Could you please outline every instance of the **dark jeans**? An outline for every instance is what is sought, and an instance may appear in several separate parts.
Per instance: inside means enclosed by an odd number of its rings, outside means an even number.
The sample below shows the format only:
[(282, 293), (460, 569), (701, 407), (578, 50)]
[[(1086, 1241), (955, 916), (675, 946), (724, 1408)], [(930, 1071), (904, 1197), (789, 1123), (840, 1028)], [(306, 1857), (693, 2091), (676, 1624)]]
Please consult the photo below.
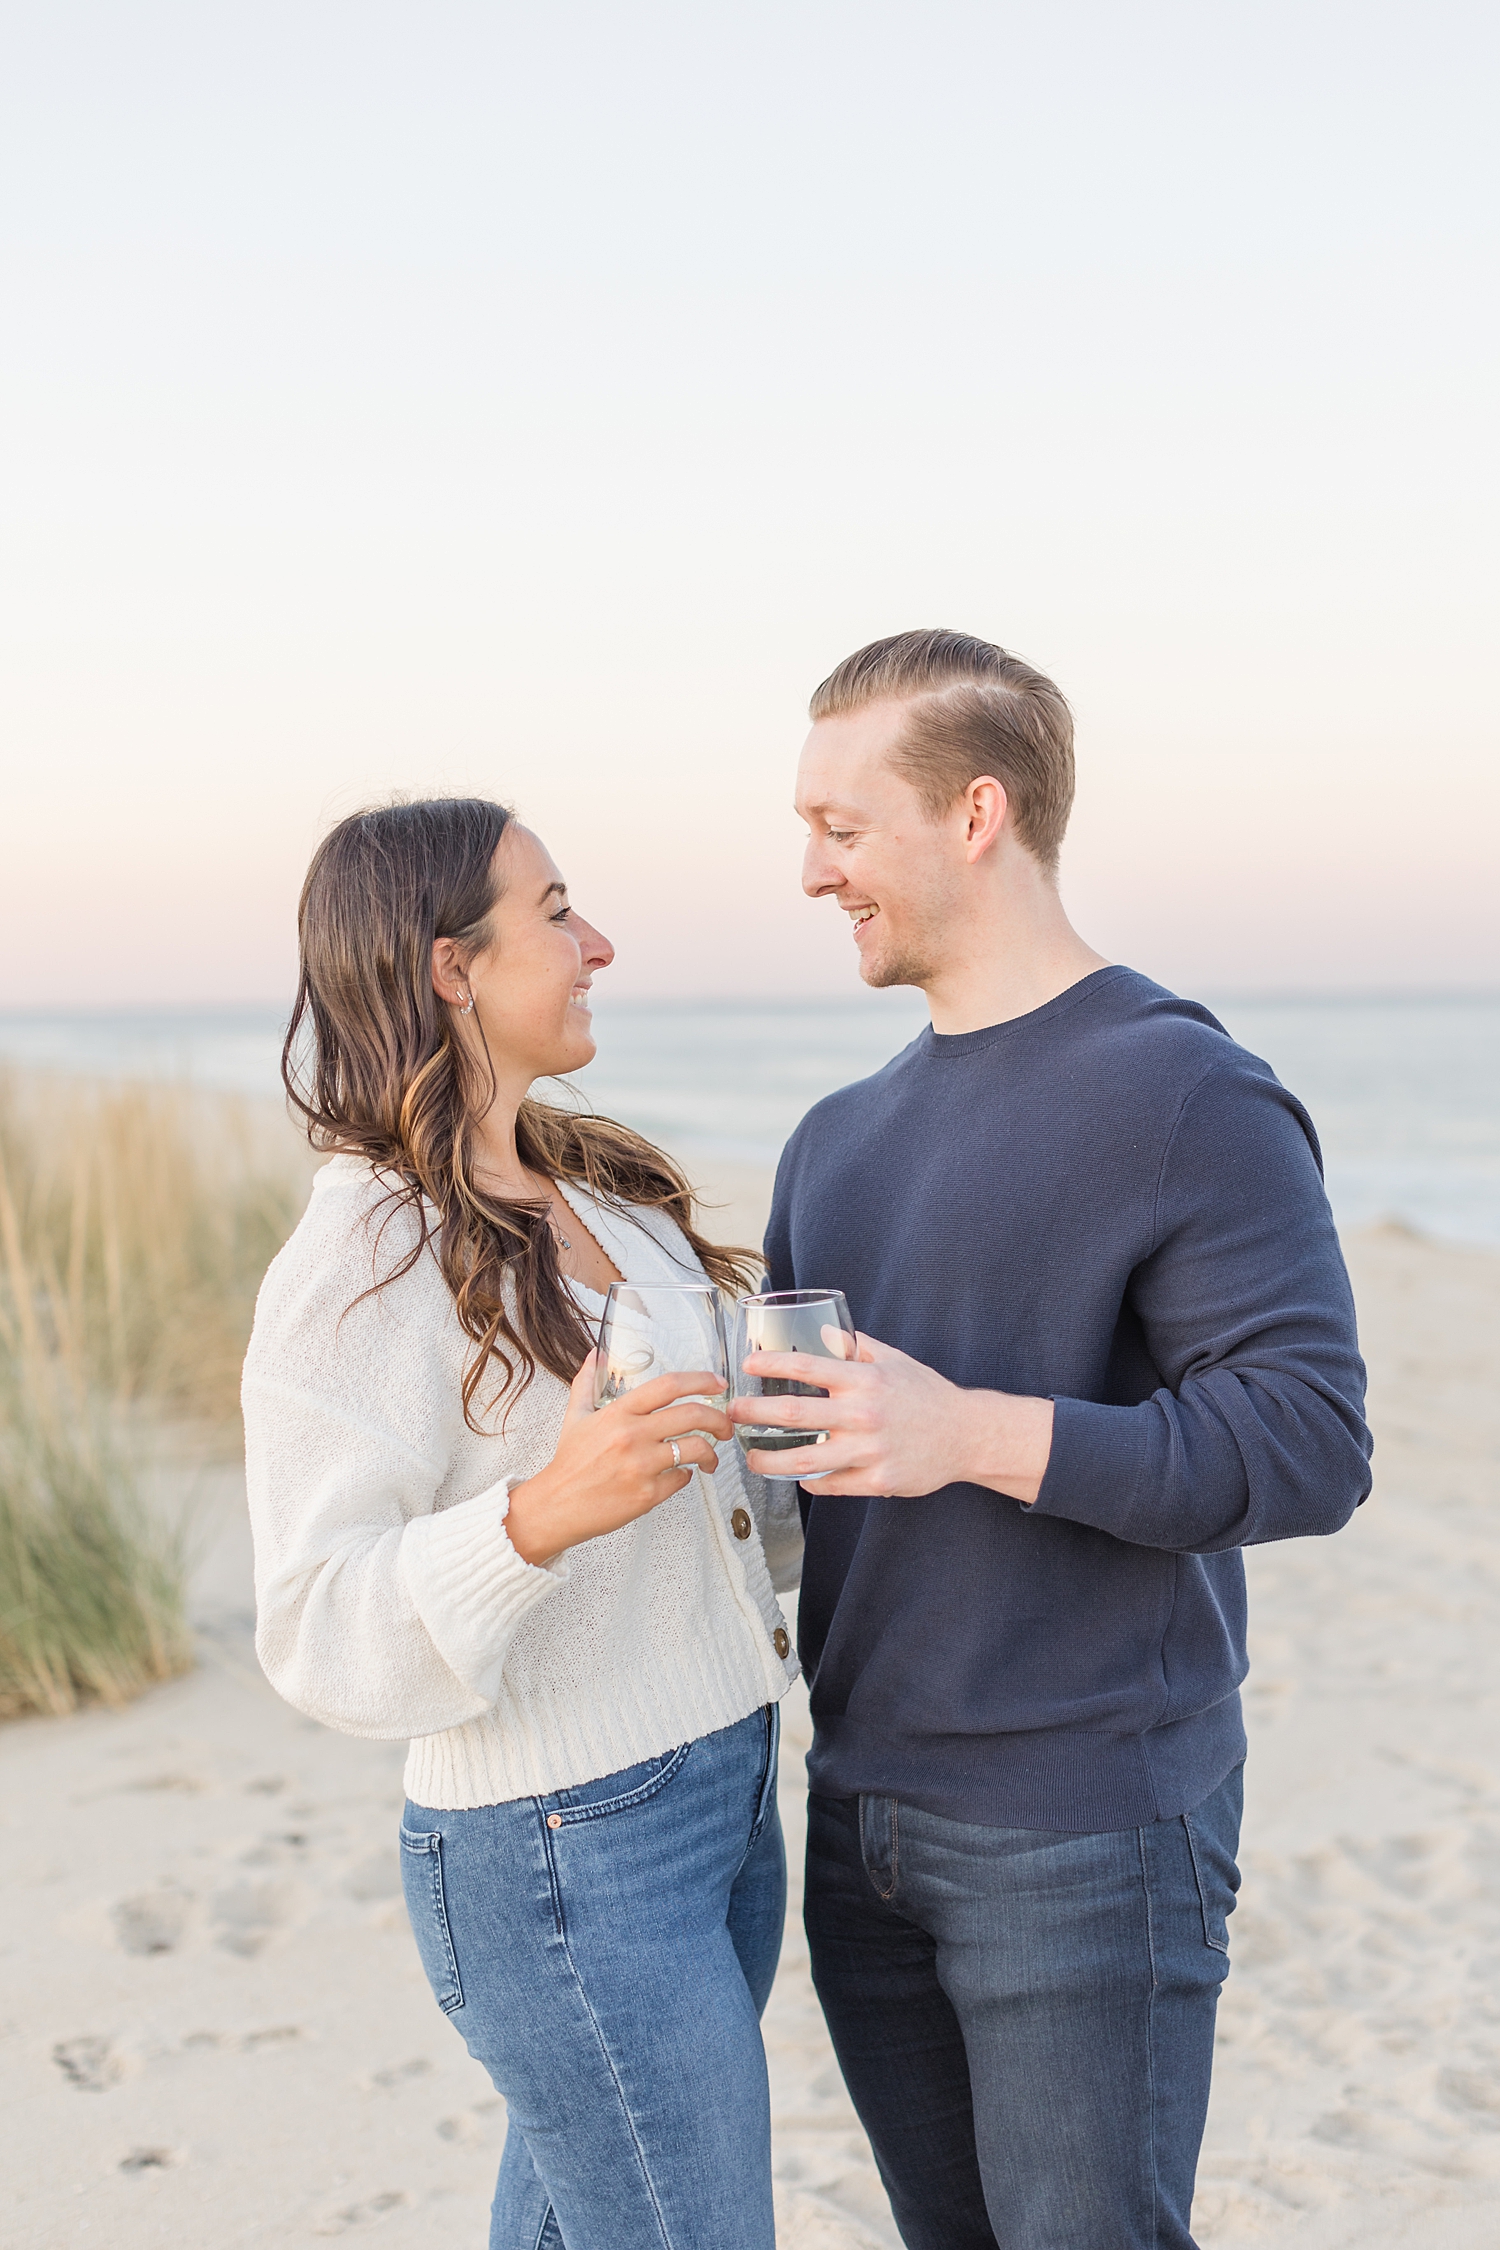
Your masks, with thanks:
[(1189, 2210), (1208, 2099), (1217, 1997), (1228, 1966), (1226, 1920), (1234, 1905), (1243, 1776), (1238, 1768), (1191, 1813), (1137, 1829), (1087, 1835), (956, 1823), (887, 1797), (811, 1798), (805, 1905), (813, 1975), (848, 2087), (868, 2134), (905, 2244), (924, 2250), (1192, 2250)]

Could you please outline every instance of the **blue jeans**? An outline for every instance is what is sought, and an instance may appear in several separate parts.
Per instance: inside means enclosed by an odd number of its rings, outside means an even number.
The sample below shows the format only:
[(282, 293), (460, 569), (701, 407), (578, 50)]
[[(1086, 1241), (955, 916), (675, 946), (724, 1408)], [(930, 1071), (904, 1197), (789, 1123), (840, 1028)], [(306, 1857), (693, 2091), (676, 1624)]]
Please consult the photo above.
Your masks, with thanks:
[(886, 1797), (811, 1799), (805, 1908), (814, 1979), (850, 2093), (869, 2136), (903, 2241), (916, 2250), (1193, 2250), (1189, 2212), (1209, 2090), (1217, 1997), (1228, 1967), (1226, 1918), (1234, 1907), (1242, 1774), (1238, 1768), (1192, 1813), (1138, 1829), (1087, 1835), (956, 1823)]
[(785, 1904), (785, 1863), (775, 1797), (779, 1715), (773, 1705), (734, 1725), (616, 1774), (544, 1797), (455, 1812), (406, 1806), (401, 1839), (404, 1888), (417, 1945), (434, 1994), (506, 2101), (509, 2123), (492, 2215), (490, 2250), (773, 2250), (768, 2081), (759, 2024), (779, 1955)]

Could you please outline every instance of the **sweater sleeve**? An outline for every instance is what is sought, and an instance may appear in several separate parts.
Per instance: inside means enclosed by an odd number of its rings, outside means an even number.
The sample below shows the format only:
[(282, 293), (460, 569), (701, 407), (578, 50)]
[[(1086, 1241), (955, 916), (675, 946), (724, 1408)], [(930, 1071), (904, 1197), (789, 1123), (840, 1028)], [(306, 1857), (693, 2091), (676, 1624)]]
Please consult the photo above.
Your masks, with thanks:
[(1135, 1544), (1182, 1552), (1206, 1552), (1340, 1529), (1369, 1490), (1371, 1441), (1363, 1417), (1364, 1378), (1350, 1288), (1322, 1183), (1316, 1141), (1304, 1111), (1270, 1073), (1235, 1061), (1208, 1072), (1185, 1100), (1162, 1161), (1153, 1248), (1132, 1275), (1127, 1305), (1162, 1384), (1144, 1402), (1129, 1406), (1058, 1397), (1052, 1451), (1035, 1510), (1090, 1525)]
[(791, 1137), (781, 1155), (774, 1182), (772, 1201), (763, 1247), (770, 1289), (780, 1291), (796, 1287), (791, 1249), (791, 1216), (794, 1182), (803, 1133), (800, 1127)]
[(274, 1688), (297, 1709), (339, 1731), (394, 1740), (439, 1732), (479, 1717), (496, 1700), (506, 1649), (520, 1622), (558, 1587), (566, 1568), (530, 1566), (517, 1555), (505, 1532), (510, 1476), (440, 1511), (434, 1507), (451, 1451), (445, 1422), (460, 1410), (450, 1372), (425, 1365), (420, 1337), (384, 1296), (348, 1308), (349, 1290), (330, 1275), (299, 1291), (278, 1286), (275, 1269), (257, 1317), (244, 1383), (247, 1487), (256, 1558), (257, 1654)]

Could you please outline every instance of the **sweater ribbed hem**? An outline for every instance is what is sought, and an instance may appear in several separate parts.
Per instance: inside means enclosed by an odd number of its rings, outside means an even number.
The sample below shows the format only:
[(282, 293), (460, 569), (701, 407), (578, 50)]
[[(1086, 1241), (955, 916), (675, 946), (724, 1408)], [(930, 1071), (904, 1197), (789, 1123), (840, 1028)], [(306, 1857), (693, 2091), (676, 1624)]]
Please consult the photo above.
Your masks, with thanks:
[(504, 1695), (484, 1718), (412, 1742), (403, 1780), (411, 1802), (441, 1810), (473, 1809), (575, 1786), (623, 1769), (734, 1723), (784, 1694), (798, 1668), (793, 1655), (782, 1661), (768, 1644), (763, 1659), (748, 1639), (737, 1635), (727, 1650), (702, 1640), (674, 1646), (671, 1665), (591, 1680), (585, 1696), (574, 1682), (560, 1682), (544, 1694), (533, 1685), (524, 1702)]
[(1246, 1741), (1237, 1691), (1220, 1702), (1181, 1720), (1135, 1735), (1110, 1736), (1079, 1730), (1055, 1729), (1000, 1736), (913, 1739), (899, 1744), (868, 1733), (846, 1718), (815, 1721), (815, 1741), (808, 1760), (809, 1787), (816, 1794), (840, 1799), (868, 1793), (892, 1796), (936, 1815), (971, 1825), (1091, 1833), (1138, 1827), (1193, 1809), (1246, 1757)]
[(458, 1506), (410, 1521), (402, 1534), (401, 1567), (414, 1604), (437, 1650), (457, 1677), (488, 1699), (498, 1691), (505, 1651), (518, 1625), (538, 1603), (556, 1592), (567, 1576), (562, 1567), (540, 1568), (524, 1561), (512, 1547), (505, 1529), (510, 1487), (504, 1481)]

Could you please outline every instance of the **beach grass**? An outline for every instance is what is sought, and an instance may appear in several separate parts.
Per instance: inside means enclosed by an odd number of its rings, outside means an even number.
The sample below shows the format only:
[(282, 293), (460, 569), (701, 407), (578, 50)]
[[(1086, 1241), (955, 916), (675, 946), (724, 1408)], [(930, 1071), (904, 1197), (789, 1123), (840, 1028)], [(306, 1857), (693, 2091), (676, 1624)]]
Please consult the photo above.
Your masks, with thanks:
[(41, 1371), (24, 1357), (6, 1366), (0, 1398), (0, 1718), (35, 1712), (60, 1714), (92, 1700), (119, 1706), (150, 1685), (188, 1669), (192, 1659), (186, 1617), (182, 1531), (153, 1519), (143, 1504), (134, 1465), (100, 1403), (79, 1397), (56, 1371)]
[(232, 1425), (237, 1408), (239, 1374), (259, 1281), (305, 1201), (307, 1172), (285, 1123), (270, 1107), (175, 1086), (103, 1085), (16, 1074), (0, 1080), (0, 1252), (10, 1321), (90, 1391), (118, 1401), (148, 1401), (164, 1412)]
[(116, 1086), (16, 1075), (0, 1079), (0, 1716), (70, 1710), (83, 1700), (116, 1704), (189, 1665), (183, 1532), (144, 1504), (140, 1468), (163, 1424), (189, 1420), (211, 1446), (236, 1432), (238, 1377), (260, 1278), (304, 1201), (308, 1168), (282, 1121), (263, 1106), (175, 1087)]

